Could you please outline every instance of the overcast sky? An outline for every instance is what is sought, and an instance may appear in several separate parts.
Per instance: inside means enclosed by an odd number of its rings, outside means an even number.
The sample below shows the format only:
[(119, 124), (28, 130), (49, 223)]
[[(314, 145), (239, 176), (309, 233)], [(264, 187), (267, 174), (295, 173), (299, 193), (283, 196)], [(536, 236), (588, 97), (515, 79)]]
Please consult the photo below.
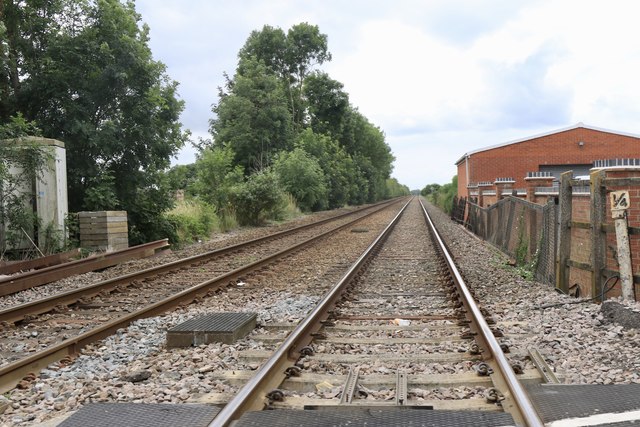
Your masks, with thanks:
[[(343, 83), (353, 105), (384, 132), (395, 157), (393, 177), (413, 189), (432, 183), (447, 183), (456, 174), (455, 161), (468, 151), (561, 128), (581, 122), (592, 126), (640, 134), (640, 2), (631, 1), (514, 1), (444, 0), (440, 1), (268, 0), (136, 0), (136, 9), (151, 29), (150, 45), (155, 59), (167, 64), (169, 76), (180, 83), (179, 92), (186, 105), (181, 122), (196, 136), (208, 137), (208, 121), (212, 116), (211, 105), (217, 102), (217, 87), (223, 85), (223, 72), (233, 75), (237, 62), (237, 54), (252, 30), (260, 29), (266, 24), (286, 30), (301, 21), (316, 25), (327, 35), (333, 60), (322, 67), (332, 78)], [(186, 146), (173, 164), (193, 163), (195, 149)]]

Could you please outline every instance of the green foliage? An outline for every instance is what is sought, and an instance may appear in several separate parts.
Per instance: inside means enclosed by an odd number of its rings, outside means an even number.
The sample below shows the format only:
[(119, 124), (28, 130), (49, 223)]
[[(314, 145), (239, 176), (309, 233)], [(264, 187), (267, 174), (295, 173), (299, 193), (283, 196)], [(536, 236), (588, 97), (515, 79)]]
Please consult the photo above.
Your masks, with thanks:
[(314, 132), (328, 135), (337, 140), (343, 135), (345, 124), (350, 107), (348, 94), (343, 91), (343, 84), (330, 78), (328, 74), (321, 72), (316, 72), (309, 75), (305, 81), (304, 88), (304, 94), (306, 97), (310, 119), (310, 125)]
[(404, 196), (410, 195), (410, 191), (408, 187), (399, 183), (396, 178), (391, 178), (386, 180), (386, 197), (389, 198)]
[(302, 213), (299, 207), (298, 207), (296, 199), (289, 193), (285, 193), (284, 197), (284, 201), (282, 213), (282, 220), (287, 220), (299, 217)]
[(165, 218), (176, 227), (176, 232), (177, 240), (170, 242), (179, 246), (183, 244), (205, 239), (208, 239), (213, 231), (219, 229), (219, 222), (214, 208), (206, 203), (194, 200), (188, 200), (178, 204), (172, 209), (165, 213)]
[(394, 158), (389, 147), (386, 143), (384, 133), (377, 127), (373, 125), (360, 113), (354, 108), (350, 108), (346, 115), (343, 132), (339, 139), (340, 144), (344, 147), (347, 153), (351, 155), (364, 180), (366, 186), (360, 192), (355, 202), (374, 202), (385, 197), (385, 181), (390, 175)]
[(174, 228), (162, 214), (174, 206), (174, 198), (167, 183), (166, 176), (162, 172), (149, 170), (141, 176), (140, 185), (134, 192), (132, 198), (127, 204), (128, 208), (129, 236), (130, 245), (166, 238), (174, 238)]
[(66, 240), (64, 245), (65, 249), (70, 249), (80, 247), (80, 230), (79, 217), (77, 213), (68, 213), (65, 218), (64, 222), (65, 226), (65, 232), (63, 236)]
[(238, 165), (234, 165), (234, 153), (228, 146), (220, 147), (206, 148), (199, 155), (195, 164), (195, 179), (193, 183), (189, 188), (191, 193), (215, 207), (218, 212), (226, 212), (230, 207), (229, 193), (232, 186), (243, 182), (243, 168)]
[(34, 122), (27, 121), (20, 112), (13, 116), (9, 117), (7, 122), (4, 124), (0, 124), (0, 141), (8, 139), (15, 139), (27, 136), (41, 136), (41, 131)]
[(286, 34), (282, 29), (265, 26), (259, 31), (253, 31), (238, 54), (239, 62), (237, 74), (246, 75), (247, 68), (253, 67), (252, 61), (257, 61), (263, 64), (271, 74), (275, 75), (284, 85), (289, 111), (293, 126), (297, 130), (301, 129), (304, 120), (305, 104), (303, 97), (303, 88), (306, 77), (314, 66), (331, 60), (331, 55), (328, 51), (327, 35), (321, 34), (317, 26), (306, 23), (300, 23), (290, 28)]
[(421, 194), (431, 201), (434, 204), (438, 206), (446, 212), (450, 214), (453, 207), (453, 198), (457, 195), (458, 179), (456, 174), (452, 179), (451, 183), (448, 183), (443, 185), (435, 184), (430, 184), (426, 186), (421, 190)]
[(442, 185), (435, 183), (431, 184), (429, 184), (422, 189), (420, 193), (423, 196), (428, 198), (432, 195), (437, 194), (440, 190)]
[(167, 183), (170, 191), (174, 193), (179, 190), (184, 190), (188, 193), (190, 189), (196, 182), (196, 164), (190, 164), (186, 165), (176, 165), (166, 172)]
[(51, 153), (44, 147), (31, 140), (23, 138), (31, 132), (39, 132), (34, 123), (27, 121), (19, 114), (9, 119), (8, 123), (0, 126), (0, 171), (0, 250), (4, 251), (9, 248), (17, 248), (26, 237), (25, 233), (32, 233), (42, 225), (33, 209), (33, 195), (32, 186), (41, 178), (46, 166), (52, 159)]
[(280, 187), (277, 175), (272, 171), (267, 169), (252, 174), (244, 183), (235, 185), (231, 190), (231, 199), (236, 211), (236, 217), (240, 225), (260, 225), (271, 219), (277, 220), (282, 218), (285, 199), (284, 193)]
[(158, 172), (169, 166), (171, 157), (183, 146), (189, 135), (181, 129), (179, 117), (184, 105), (177, 97), (177, 84), (167, 77), (164, 64), (153, 60), (149, 45), (149, 28), (141, 23), (133, 2), (123, 3), (117, 0), (53, 0), (45, 2), (4, 2), (4, 13), (1, 17), (7, 36), (7, 48), (0, 64), (0, 123), (5, 123), (16, 111), (35, 122), (46, 136), (64, 141), (66, 146), (69, 207), (71, 211), (90, 209), (127, 210), (134, 233), (130, 243), (150, 240), (156, 235), (163, 211), (171, 207), (171, 199), (152, 196), (154, 192), (164, 193), (154, 181)]
[(353, 160), (339, 144), (339, 143), (327, 135), (317, 134), (311, 129), (305, 129), (300, 134), (296, 145), (318, 161), (318, 163), (324, 174), (328, 195), (328, 208), (335, 208), (340, 207), (355, 200), (363, 185), (360, 172)]
[(319, 191), (326, 187), (326, 203), (321, 196), (312, 201), (303, 199), (316, 191), (310, 191), (304, 196), (288, 180), (285, 186), (293, 193), (303, 210), (340, 207), (347, 203), (358, 204), (380, 200), (388, 195), (386, 180), (390, 177), (394, 158), (381, 130), (372, 124), (350, 104), (342, 84), (313, 68), (331, 59), (325, 34), (321, 34), (317, 26), (302, 23), (294, 26), (285, 33), (282, 29), (266, 26), (259, 31), (252, 32), (239, 54), (239, 63), (233, 79), (227, 78), (225, 89), (220, 91), (220, 100), (213, 110), (217, 117), (210, 122), (215, 147), (229, 147), (235, 154), (235, 162), (243, 166), (245, 175), (272, 165), (277, 153), (298, 147), (315, 159), (323, 174), (313, 173), (319, 181), (312, 186)]
[(287, 101), (283, 83), (274, 75), (269, 73), (267, 68), (263, 63), (249, 59), (244, 62), (243, 74), (237, 73), (234, 81), (227, 84), (227, 93), (221, 93), (220, 102), (213, 108), (216, 118), (210, 121), (210, 130), (214, 138), (216, 147), (220, 148), (227, 147), (235, 153), (235, 162), (243, 167), (247, 174), (253, 169), (260, 170), (269, 166), (278, 150), (289, 150), (293, 146), (292, 118), (287, 106)]
[(304, 211), (320, 210), (325, 209), (328, 203), (327, 196), (327, 189), (325, 185), (325, 178), (322, 170), (317, 160), (312, 157), (299, 147), (290, 152), (281, 152), (274, 164), (273, 168), (277, 175), (284, 191), (292, 195), (296, 201), (298, 206)]

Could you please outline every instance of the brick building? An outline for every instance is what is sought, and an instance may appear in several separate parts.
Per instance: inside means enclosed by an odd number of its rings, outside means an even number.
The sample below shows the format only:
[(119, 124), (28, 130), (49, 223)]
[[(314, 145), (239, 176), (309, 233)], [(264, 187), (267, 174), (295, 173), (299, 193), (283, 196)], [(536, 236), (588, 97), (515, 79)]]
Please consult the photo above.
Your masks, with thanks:
[(457, 161), (458, 197), (473, 197), (487, 189), (484, 193), (496, 195), (495, 200), (506, 191), (525, 197), (528, 188), (540, 181), (541, 186), (548, 186), (554, 180), (558, 180), (561, 173), (570, 170), (574, 171), (574, 176), (587, 175), (599, 160), (622, 159), (640, 159), (640, 136), (593, 127), (580, 123), (569, 127), (468, 152)]

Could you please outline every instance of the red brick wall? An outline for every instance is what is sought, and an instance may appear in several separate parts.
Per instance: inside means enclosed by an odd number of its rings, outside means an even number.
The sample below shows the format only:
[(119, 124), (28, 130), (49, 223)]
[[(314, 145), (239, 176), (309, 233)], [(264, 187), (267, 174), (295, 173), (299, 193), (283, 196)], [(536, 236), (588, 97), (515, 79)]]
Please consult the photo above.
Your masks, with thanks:
[[(458, 187), (460, 195), (467, 196), (466, 187), (469, 182), (473, 183), (483, 181), (494, 182), (497, 177), (513, 177), (516, 181), (514, 188), (526, 188), (524, 179), (527, 172), (539, 171), (539, 165), (584, 164), (592, 164), (594, 160), (618, 158), (640, 158), (640, 138), (627, 136), (584, 128), (576, 128), (472, 154), (467, 160), (469, 164), (469, 179), (460, 179), (467, 174), (464, 160), (458, 166), (458, 172), (459, 182)], [(582, 147), (577, 144), (581, 141), (585, 143)]]
[(467, 186), (469, 182), (467, 179), (466, 164), (466, 159), (458, 165), (457, 177), (458, 175), (458, 186), (457, 193), (459, 197), (469, 197)]

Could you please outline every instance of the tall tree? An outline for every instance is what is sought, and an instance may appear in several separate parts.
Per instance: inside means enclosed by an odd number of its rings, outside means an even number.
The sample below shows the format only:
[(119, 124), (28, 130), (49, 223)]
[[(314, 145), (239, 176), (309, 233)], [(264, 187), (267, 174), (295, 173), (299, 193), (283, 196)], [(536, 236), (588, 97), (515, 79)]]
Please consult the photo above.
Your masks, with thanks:
[(270, 72), (263, 62), (252, 59), (243, 61), (243, 74), (237, 73), (234, 80), (227, 83), (226, 92), (220, 92), (220, 102), (212, 109), (217, 116), (210, 121), (210, 130), (214, 138), (215, 147), (230, 147), (235, 153), (236, 162), (244, 167), (247, 174), (252, 170), (261, 170), (271, 164), (273, 157), (278, 151), (291, 149), (293, 145), (293, 137), (290, 114), (282, 81)]
[(291, 27), (285, 36), (284, 30), (266, 25), (259, 31), (253, 31), (245, 43), (239, 54), (238, 74), (245, 74), (246, 65), (256, 60), (264, 64), (268, 70), (283, 80), (288, 99), (292, 122), (296, 130), (301, 129), (304, 120), (305, 106), (303, 95), (303, 86), (305, 79), (315, 66), (331, 60), (331, 55), (328, 50), (327, 35), (320, 33), (318, 26), (301, 23)]
[[(182, 130), (179, 117), (184, 105), (177, 97), (177, 83), (169, 79), (164, 65), (153, 59), (149, 45), (148, 27), (141, 24), (132, 1), (124, 4), (117, 0), (54, 0), (48, 1), (25, 0), (17, 2), (4, 0), (5, 8), (2, 17), (9, 36), (8, 75), (1, 76), (10, 82), (8, 101), (0, 112), (0, 121), (7, 121), (7, 113), (22, 112), (27, 119), (35, 121), (45, 136), (59, 139), (65, 142), (67, 150), (70, 211), (86, 209), (123, 209), (129, 212), (140, 239), (154, 226), (155, 218), (171, 203), (155, 180), (158, 172), (168, 167), (172, 156), (183, 146), (189, 134)], [(159, 204), (147, 210), (142, 203)], [(11, 83), (18, 72), (18, 85)]]
[(319, 133), (327, 134), (335, 139), (340, 138), (343, 131), (348, 112), (350, 107), (348, 94), (343, 91), (343, 84), (329, 77), (329, 75), (323, 72), (315, 72), (308, 76), (304, 85), (304, 93), (308, 103), (308, 111), (310, 119), (310, 125), (314, 132)]

